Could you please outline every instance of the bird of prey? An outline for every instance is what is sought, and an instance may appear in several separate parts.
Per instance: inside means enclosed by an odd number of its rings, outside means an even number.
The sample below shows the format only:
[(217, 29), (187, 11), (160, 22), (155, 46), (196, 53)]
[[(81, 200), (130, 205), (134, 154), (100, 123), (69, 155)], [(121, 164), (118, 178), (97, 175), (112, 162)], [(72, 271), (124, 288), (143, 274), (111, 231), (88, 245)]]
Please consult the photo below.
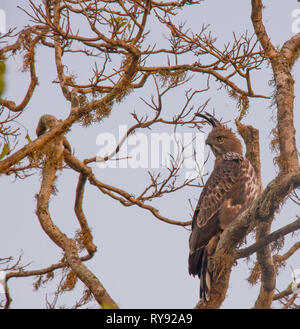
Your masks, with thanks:
[(205, 112), (207, 114), (196, 114), (209, 122), (213, 127), (206, 140), (216, 158), (214, 168), (203, 189), (194, 213), (192, 221), (192, 231), (189, 240), (189, 247), (190, 251), (188, 260), (189, 274), (194, 276), (198, 276), (200, 280), (200, 298), (205, 302), (209, 300), (212, 273), (208, 270), (208, 257), (213, 255), (222, 231), (236, 220), (238, 216), (250, 206), (257, 196), (259, 191), (259, 187), (257, 177), (254, 169), (251, 164), (242, 154), (242, 145), (240, 141), (231, 130), (211, 115)]

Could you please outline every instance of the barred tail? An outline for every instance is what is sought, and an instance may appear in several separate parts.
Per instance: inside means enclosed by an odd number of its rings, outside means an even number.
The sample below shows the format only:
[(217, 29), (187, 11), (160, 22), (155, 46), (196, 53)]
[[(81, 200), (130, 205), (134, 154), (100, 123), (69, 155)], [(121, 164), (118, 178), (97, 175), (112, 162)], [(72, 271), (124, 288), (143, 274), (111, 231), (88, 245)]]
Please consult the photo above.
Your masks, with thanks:
[(208, 264), (208, 256), (207, 249), (204, 247), (197, 250), (193, 253), (189, 255), (189, 274), (193, 275), (193, 276), (197, 275), (199, 277), (200, 281), (200, 299), (204, 298), (203, 299), (205, 302), (209, 300), (209, 296), (211, 287), (211, 275), (209, 271), (207, 266)]

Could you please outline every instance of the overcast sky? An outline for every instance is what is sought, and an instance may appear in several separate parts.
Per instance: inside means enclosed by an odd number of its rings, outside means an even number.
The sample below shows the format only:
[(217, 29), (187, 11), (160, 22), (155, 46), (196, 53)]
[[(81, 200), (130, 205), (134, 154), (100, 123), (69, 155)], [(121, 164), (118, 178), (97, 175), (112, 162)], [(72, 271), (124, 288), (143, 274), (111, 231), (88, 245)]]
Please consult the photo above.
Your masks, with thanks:
[[(134, 207), (125, 207), (101, 193), (94, 187), (87, 184), (83, 205), (98, 251), (88, 265), (121, 308), (193, 308), (198, 300), (199, 280), (188, 275), (187, 267), (189, 230), (164, 223), (145, 211)], [(24, 180), (14, 181), (13, 177), (1, 176), (1, 218), (0, 243), (1, 257), (16, 256), (23, 252), (23, 264), (31, 263), (28, 269), (37, 269), (57, 262), (61, 257), (61, 252), (42, 231), (35, 213), (36, 203), (34, 196), (40, 189), (40, 175), (36, 174)], [(178, 20), (184, 21), (196, 32), (204, 23), (209, 25), (220, 46), (232, 40), (232, 31), (238, 35), (246, 30), (253, 33), (250, 17), (250, 1), (227, 0), (223, 1), (209, 0), (196, 7), (186, 7)], [(37, 123), (42, 114), (49, 113), (62, 119), (68, 116), (69, 107), (57, 85), (51, 82), (56, 79), (53, 52), (38, 47), (36, 59), (39, 84), (30, 103), (18, 121), (27, 128), (21, 128), (23, 136), (28, 132), (34, 140)], [(134, 123), (129, 113), (135, 110), (142, 114), (147, 109), (139, 97), (150, 99), (153, 87), (150, 82), (148, 87), (131, 95), (120, 104), (114, 106), (111, 115), (101, 123), (88, 128), (75, 124), (67, 137), (79, 159), (89, 158), (96, 155), (101, 147), (95, 143), (100, 133), (112, 133), (118, 138), (119, 125)], [(268, 100), (250, 100), (250, 110), (243, 122), (259, 128), (261, 140), (262, 177), (265, 186), (276, 174), (273, 164), (273, 155), (270, 150), (270, 130), (276, 125), (272, 119), (275, 113)], [(52, 197), (50, 208), (55, 223), (69, 236), (73, 236), (78, 227), (73, 208), (78, 175), (70, 170), (64, 170), (57, 179), (58, 195)], [(282, 1), (265, 1), (264, 20), (268, 32), (274, 45), (281, 45), (293, 35), (292, 28), (293, 21), (292, 12), (300, 6), (296, 0)], [(250, 287), (246, 280), (249, 274), (248, 266), (253, 265), (253, 257), (247, 262), (241, 259), (233, 270), (227, 296), (222, 308), (252, 308), (260, 286)], [(149, 181), (146, 169), (118, 168), (101, 169), (93, 165), (94, 174), (103, 182), (120, 187), (132, 193), (139, 193)], [(9, 280), (9, 287), (13, 300), (11, 308), (45, 308), (45, 291), (49, 292), (49, 300), (56, 284), (51, 284), (37, 292), (33, 291), (32, 278)], [(195, 206), (201, 189), (189, 188), (152, 202), (164, 216), (180, 220), (189, 220), (191, 213), (189, 198)], [(198, 106), (211, 97), (207, 111), (213, 111), (234, 129), (234, 119), (239, 115), (235, 104), (225, 91), (218, 89), (219, 85), (212, 82), (210, 91), (194, 99), (193, 106)], [(6, 89), (3, 97), (20, 102), (28, 85), (28, 74), (21, 73), (22, 61), (16, 56), (7, 61)], [(165, 99), (164, 112), (171, 117), (184, 103), (184, 92), (187, 87), (202, 88), (207, 84), (204, 76), (197, 76), (188, 86), (177, 89)], [(0, 0), (0, 8), (6, 12), (7, 29), (16, 26), (20, 29), (28, 23), (28, 18), (17, 6), (26, 1)], [(256, 77), (253, 87), (257, 93), (271, 95), (273, 89), (269, 85), (271, 74), (270, 68), (265, 67)], [(277, 283), (277, 288), (285, 289), (292, 280), (292, 268), (300, 268), (300, 255), (290, 258)], [(69, 56), (66, 63), (71, 71), (84, 80), (91, 71), (90, 62), (81, 62), (74, 56)], [(273, 229), (292, 222), (297, 214), (297, 209), (292, 203), (287, 203), (274, 223)], [(295, 127), (299, 127), (300, 118), (298, 97), (299, 85), (297, 81), (300, 71), (298, 62), (292, 70), (296, 81), (295, 92)], [(158, 43), (162, 30), (153, 24), (150, 37)], [(59, 304), (73, 305), (75, 299), (69, 294), (65, 294)], [(171, 132), (169, 128), (158, 126), (152, 132)], [(210, 172), (214, 163), (211, 155), (205, 169)], [(83, 285), (77, 284), (75, 295), (79, 296)], [(156, 65), (166, 65), (166, 59), (158, 59)], [(287, 248), (296, 240), (287, 238)], [(195, 62), (195, 57), (190, 55), (190, 62)], [(205, 134), (209, 132), (209, 127), (204, 127)], [(181, 129), (181, 133), (190, 131)], [(297, 133), (299, 147), (299, 129)], [(205, 157), (209, 151), (205, 148)]]

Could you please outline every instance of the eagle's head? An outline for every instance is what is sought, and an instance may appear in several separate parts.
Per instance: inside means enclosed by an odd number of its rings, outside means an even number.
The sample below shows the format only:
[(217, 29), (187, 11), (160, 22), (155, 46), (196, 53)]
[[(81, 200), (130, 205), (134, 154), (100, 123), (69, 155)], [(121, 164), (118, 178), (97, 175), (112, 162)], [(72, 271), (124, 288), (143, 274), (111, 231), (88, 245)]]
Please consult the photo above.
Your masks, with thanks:
[(240, 141), (232, 131), (232, 130), (222, 124), (216, 119), (211, 115), (205, 112), (207, 115), (200, 114), (196, 114), (196, 116), (199, 116), (207, 120), (213, 127), (212, 131), (209, 134), (206, 140), (206, 144), (209, 145), (212, 151), (216, 157), (222, 156), (224, 154), (228, 152), (232, 152), (237, 153), (242, 155), (242, 145)]

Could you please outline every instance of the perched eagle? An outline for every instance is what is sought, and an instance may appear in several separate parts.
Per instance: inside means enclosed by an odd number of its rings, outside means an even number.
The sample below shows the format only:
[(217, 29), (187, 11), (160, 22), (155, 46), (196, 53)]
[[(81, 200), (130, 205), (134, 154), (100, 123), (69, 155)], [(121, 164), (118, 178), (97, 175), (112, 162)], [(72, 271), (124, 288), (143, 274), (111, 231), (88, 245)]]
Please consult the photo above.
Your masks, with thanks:
[(228, 226), (235, 221), (238, 216), (250, 206), (257, 196), (259, 191), (259, 186), (255, 171), (250, 163), (242, 154), (242, 145), (240, 141), (232, 131), (209, 114), (204, 115), (200, 114), (197, 115), (208, 121), (213, 127), (206, 140), (216, 158), (214, 168), (203, 189), (194, 213), (192, 223), (192, 231), (189, 240), (189, 246), (190, 250), (188, 263), (189, 269), (189, 273), (194, 276), (197, 275), (200, 280), (200, 298), (205, 301), (209, 300), (212, 273), (208, 270), (208, 257), (214, 253), (217, 244), (221, 233)]

